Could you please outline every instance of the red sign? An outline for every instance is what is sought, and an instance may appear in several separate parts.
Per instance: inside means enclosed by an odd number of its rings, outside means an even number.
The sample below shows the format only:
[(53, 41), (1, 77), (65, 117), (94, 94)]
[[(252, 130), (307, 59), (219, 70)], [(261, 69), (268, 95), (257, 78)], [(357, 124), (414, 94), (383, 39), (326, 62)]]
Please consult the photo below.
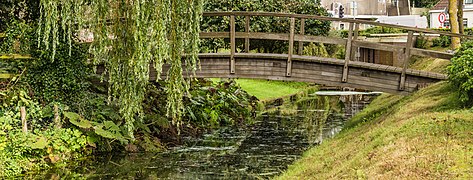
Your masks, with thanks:
[(440, 23), (444, 23), (447, 19), (447, 18), (446, 14), (442, 12), (442, 14), (441, 12), (438, 16), (438, 19)]

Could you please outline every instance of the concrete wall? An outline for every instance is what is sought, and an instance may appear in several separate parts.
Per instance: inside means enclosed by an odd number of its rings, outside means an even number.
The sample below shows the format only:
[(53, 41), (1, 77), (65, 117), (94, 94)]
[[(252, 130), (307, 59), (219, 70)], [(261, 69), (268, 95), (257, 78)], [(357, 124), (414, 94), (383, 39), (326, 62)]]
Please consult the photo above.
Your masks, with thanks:
[[(345, 9), (345, 15), (385, 15), (387, 14), (386, 7), (386, 2), (390, 0), (321, 0), (321, 5), (328, 10), (333, 10), (332, 8), (332, 4), (335, 3), (341, 3)], [(353, 12), (351, 7), (351, 2), (354, 2), (353, 1), (357, 2), (357, 7), (356, 12)]]

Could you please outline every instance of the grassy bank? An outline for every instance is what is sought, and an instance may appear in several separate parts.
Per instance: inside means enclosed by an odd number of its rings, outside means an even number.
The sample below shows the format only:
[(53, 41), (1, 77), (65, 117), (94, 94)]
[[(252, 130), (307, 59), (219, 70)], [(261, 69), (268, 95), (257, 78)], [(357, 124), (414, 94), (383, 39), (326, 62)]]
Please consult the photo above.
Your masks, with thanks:
[(345, 178), (396, 179), (400, 178), (409, 179), (439, 179), (450, 178), (469, 179), (473, 178), (473, 109), (463, 109), (458, 102), (458, 96), (445, 81), (429, 87), (409, 96), (383, 95), (379, 97), (362, 112), (349, 121), (345, 130), (334, 138), (306, 152), (303, 157), (293, 165), (282, 175), (277, 179), (336, 179)]
[(259, 100), (263, 100), (263, 101), (281, 97), (301, 92), (309, 86), (307, 83), (299, 82), (295, 82), (273, 81), (266, 80), (244, 79), (237, 79), (236, 81), (241, 88), (250, 94), (256, 96)]

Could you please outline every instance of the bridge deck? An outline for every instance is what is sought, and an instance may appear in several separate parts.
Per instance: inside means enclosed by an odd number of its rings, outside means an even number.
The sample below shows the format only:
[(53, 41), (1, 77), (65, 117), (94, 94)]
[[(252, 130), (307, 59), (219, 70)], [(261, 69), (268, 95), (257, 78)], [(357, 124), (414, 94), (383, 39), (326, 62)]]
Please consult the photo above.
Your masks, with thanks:
[[(194, 74), (185, 71), (184, 74), (199, 78), (246, 78), (276, 80), (308, 82), (333, 86), (351, 87), (400, 94), (406, 94), (414, 91), (421, 87), (431, 83), (446, 79), (446, 75), (435, 73), (408, 69), (406, 72), (406, 88), (404, 92), (399, 90), (402, 68), (377, 64), (350, 61), (349, 66), (348, 77), (347, 82), (341, 82), (342, 78), (345, 61), (337, 59), (309, 56), (293, 55), (292, 64), (292, 76), (286, 76), (288, 54), (237, 53), (234, 55), (235, 61), (235, 73), (230, 73), (230, 63), (229, 58), (231, 55), (226, 53), (199, 54), (201, 68)], [(151, 69), (150, 80), (156, 80), (156, 74)], [(166, 66), (162, 69), (166, 72), (170, 67)], [(166, 78), (165, 73), (163, 73), (162, 79)]]

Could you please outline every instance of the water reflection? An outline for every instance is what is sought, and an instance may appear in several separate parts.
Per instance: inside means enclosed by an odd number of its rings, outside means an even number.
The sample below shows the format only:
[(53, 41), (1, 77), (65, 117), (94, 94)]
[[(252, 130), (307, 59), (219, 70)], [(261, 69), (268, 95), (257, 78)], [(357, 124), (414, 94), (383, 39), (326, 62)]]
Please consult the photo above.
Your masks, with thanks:
[(130, 154), (105, 154), (101, 156), (96, 156), (92, 162), (85, 162), (81, 167), (68, 169), (72, 174), (92, 179), (266, 179), (274, 176), (285, 170), (289, 164), (293, 163), (305, 150), (326, 138), (331, 137), (341, 130), (345, 121), (343, 110), (344, 103), (339, 101), (339, 96), (312, 96), (299, 99), (294, 102), (292, 107), (285, 107), (286, 109), (268, 114), (264, 114), (256, 119), (256, 123), (250, 127), (245, 129), (225, 128), (217, 130), (210, 134), (206, 134), (200, 138), (185, 138), (185, 145), (173, 148), (166, 152), (155, 154), (144, 153)]

